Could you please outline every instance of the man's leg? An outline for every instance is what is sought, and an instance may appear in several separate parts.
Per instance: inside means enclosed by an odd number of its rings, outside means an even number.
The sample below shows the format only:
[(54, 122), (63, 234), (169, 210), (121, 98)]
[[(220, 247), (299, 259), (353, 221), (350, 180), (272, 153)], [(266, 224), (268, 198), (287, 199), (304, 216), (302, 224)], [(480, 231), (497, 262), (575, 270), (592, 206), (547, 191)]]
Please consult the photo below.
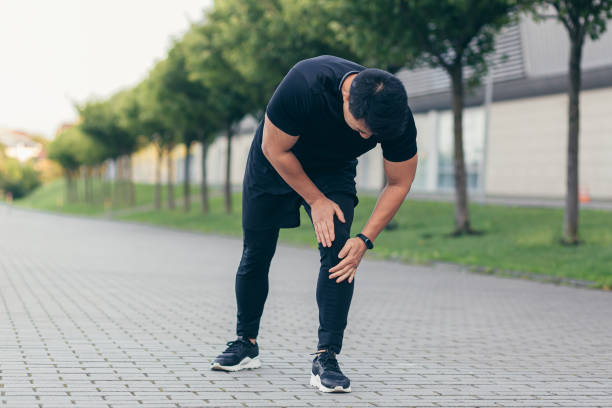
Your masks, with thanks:
[[(329, 269), (338, 264), (342, 260), (337, 256), (350, 236), (350, 231), (354, 213), (354, 198), (352, 194), (344, 193), (327, 193), (327, 197), (339, 205), (347, 222), (343, 223), (334, 215), (334, 231), (335, 237), (331, 247), (325, 247), (319, 243), (319, 249), (321, 261), (316, 292), (316, 298), (319, 309), (318, 350), (328, 349), (336, 353), (341, 351), (344, 330), (347, 324), (347, 317), (353, 293), (355, 280), (349, 284), (347, 279), (337, 284), (335, 279), (329, 279)], [(305, 208), (312, 221), (311, 210), (308, 204), (304, 203)]]
[(268, 274), (271, 262), (276, 248), (279, 232), (278, 227), (264, 230), (257, 230), (243, 229), (244, 233), (243, 250), (242, 257), (237, 271), (235, 283), (235, 290), (237, 302), (237, 335), (254, 340), (258, 334), (259, 326), (269, 288)]
[(235, 289), (238, 310), (237, 317), (237, 329), (238, 339), (227, 343), (228, 348), (211, 363), (211, 368), (215, 370), (236, 371), (248, 368), (257, 368), (261, 366), (259, 358), (259, 348), (255, 340), (257, 336), (264, 305), (268, 292), (268, 273), (271, 261), (275, 251), (279, 229), (254, 230), (242, 228), (244, 232), (243, 251), (241, 261), (236, 274)]

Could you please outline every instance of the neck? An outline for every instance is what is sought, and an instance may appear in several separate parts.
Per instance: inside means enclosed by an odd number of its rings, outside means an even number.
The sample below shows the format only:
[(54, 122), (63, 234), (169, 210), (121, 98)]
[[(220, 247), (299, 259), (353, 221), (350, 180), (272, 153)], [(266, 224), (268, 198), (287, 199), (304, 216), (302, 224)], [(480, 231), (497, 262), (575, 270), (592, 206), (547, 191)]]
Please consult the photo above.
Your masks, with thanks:
[(348, 93), (351, 85), (357, 73), (351, 73), (353, 74), (349, 74), (345, 79), (342, 85), (342, 92), (344, 93)]

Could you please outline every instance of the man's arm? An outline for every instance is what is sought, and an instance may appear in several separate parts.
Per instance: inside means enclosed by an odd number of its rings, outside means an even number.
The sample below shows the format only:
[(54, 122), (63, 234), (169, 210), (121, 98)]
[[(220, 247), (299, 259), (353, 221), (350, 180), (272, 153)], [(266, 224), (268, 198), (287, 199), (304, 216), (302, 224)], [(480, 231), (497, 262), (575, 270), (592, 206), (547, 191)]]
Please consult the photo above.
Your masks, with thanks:
[(333, 217), (335, 213), (341, 222), (345, 222), (344, 216), (339, 206), (323, 194), (306, 174), (297, 158), (290, 150), (300, 137), (289, 135), (281, 130), (271, 122), (266, 114), (264, 121), (262, 148), (263, 153), (282, 178), (306, 201), (311, 208), (311, 215), (317, 239), (324, 246), (331, 247), (331, 242), (335, 239), (333, 223)]
[[(376, 238), (397, 212), (409, 190), (415, 177), (418, 159), (416, 154), (411, 159), (399, 162), (394, 162), (384, 159), (384, 166), (387, 182), (377, 201), (375, 207), (362, 232), (366, 236), (373, 242)], [(335, 279), (339, 283), (346, 279), (351, 283), (354, 278), (357, 268), (367, 248), (361, 238), (350, 238), (340, 252), (338, 256), (345, 259), (329, 270), (331, 279)]]
[(387, 183), (380, 195), (378, 199), (375, 207), (362, 232), (366, 236), (373, 242), (383, 229), (391, 220), (399, 209), (411, 187), (415, 177), (418, 159), (416, 155), (408, 160), (400, 162), (392, 162), (384, 159), (384, 169), (387, 179)]

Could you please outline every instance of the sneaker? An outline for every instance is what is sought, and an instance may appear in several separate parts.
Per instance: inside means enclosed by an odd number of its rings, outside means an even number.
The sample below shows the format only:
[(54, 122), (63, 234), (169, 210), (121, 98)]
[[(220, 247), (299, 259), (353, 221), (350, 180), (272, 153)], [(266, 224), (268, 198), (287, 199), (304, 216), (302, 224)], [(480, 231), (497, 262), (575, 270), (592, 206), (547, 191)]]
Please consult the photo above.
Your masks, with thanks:
[(227, 349), (215, 359), (211, 364), (211, 369), (225, 371), (238, 371), (244, 369), (248, 369), (259, 368), (261, 365), (258, 355), (259, 351), (257, 343), (253, 344), (249, 339), (240, 336), (234, 341), (227, 342)]
[(341, 371), (336, 358), (333, 352), (327, 350), (320, 353), (312, 353), (315, 354), (319, 354), (313, 360), (310, 384), (323, 392), (351, 392), (350, 381)]

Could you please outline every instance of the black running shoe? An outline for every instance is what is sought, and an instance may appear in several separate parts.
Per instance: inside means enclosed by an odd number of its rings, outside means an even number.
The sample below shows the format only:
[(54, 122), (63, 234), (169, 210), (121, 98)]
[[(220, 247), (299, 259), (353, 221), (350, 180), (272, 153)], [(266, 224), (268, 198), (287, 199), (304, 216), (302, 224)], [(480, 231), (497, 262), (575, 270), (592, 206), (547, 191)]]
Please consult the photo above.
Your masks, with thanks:
[(327, 350), (320, 353), (313, 360), (310, 384), (323, 392), (351, 392), (350, 381), (341, 371), (336, 358), (333, 352)]
[(259, 368), (261, 365), (258, 355), (259, 351), (257, 343), (253, 344), (248, 338), (243, 338), (240, 336), (234, 341), (227, 342), (227, 349), (215, 359), (211, 364), (211, 369), (225, 371), (238, 371), (244, 369), (248, 369)]

